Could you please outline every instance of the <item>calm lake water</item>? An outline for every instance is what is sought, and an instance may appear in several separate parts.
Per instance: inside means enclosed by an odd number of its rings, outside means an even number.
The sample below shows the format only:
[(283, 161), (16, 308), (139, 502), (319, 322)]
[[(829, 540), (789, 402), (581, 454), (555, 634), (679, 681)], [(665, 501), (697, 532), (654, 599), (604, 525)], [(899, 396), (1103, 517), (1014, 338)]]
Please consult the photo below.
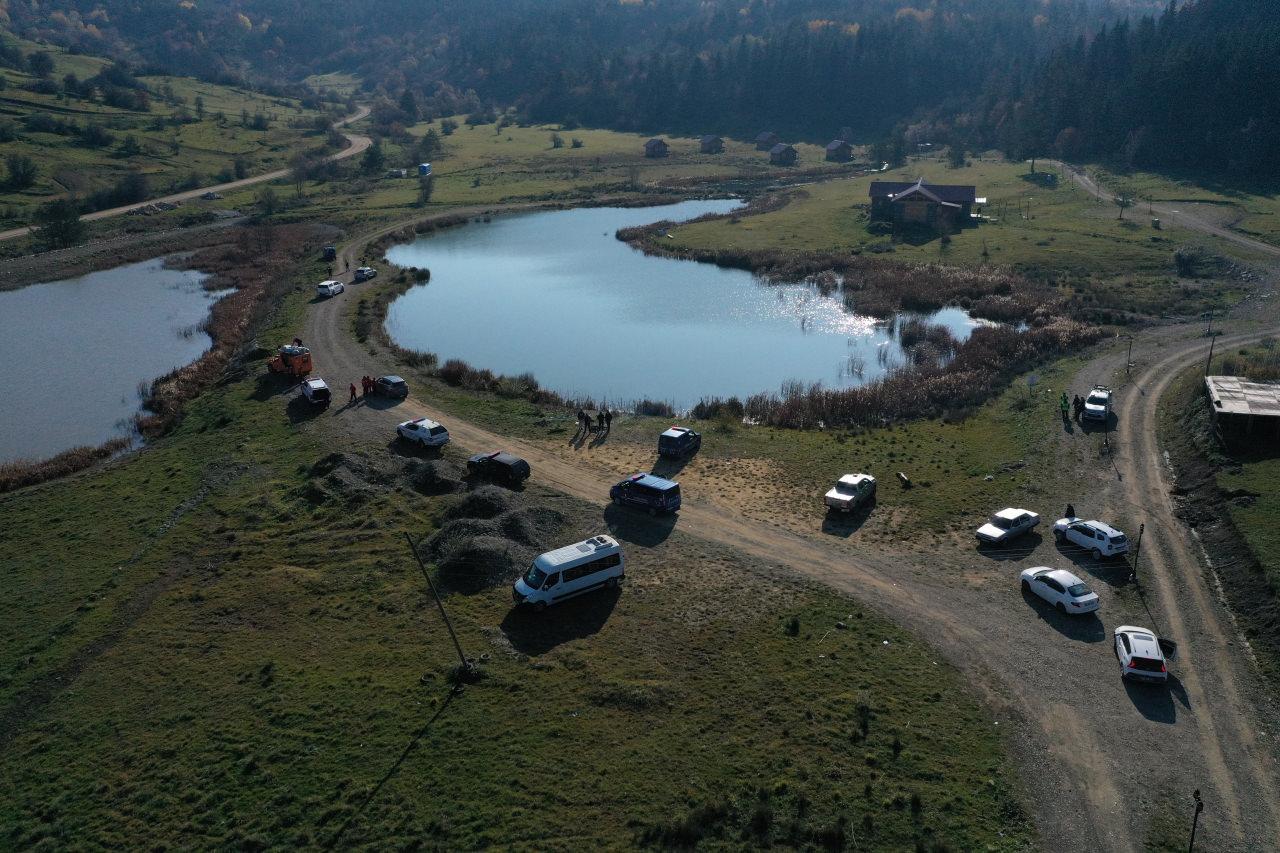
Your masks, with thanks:
[(75, 278), (0, 293), (0, 377), (6, 402), (4, 417), (0, 417), (0, 461), (46, 457), (75, 446), (95, 444), (130, 433), (130, 418), (140, 410), (139, 386), (201, 357), (211, 343), (207, 335), (193, 328), (207, 318), (211, 305), (223, 294), (206, 292), (201, 286), (207, 275), (196, 271), (165, 269), (163, 257)]
[[(727, 212), (740, 203), (730, 200), (702, 200), (648, 208), (589, 208), (504, 216), (447, 230), (389, 249), (387, 259), (399, 265), (430, 268), (431, 282), (411, 288), (390, 306), (386, 326), (396, 343), (506, 374), (533, 373), (545, 388), (622, 404), (648, 397), (686, 410), (705, 396), (745, 396), (762, 391), (775, 391), (789, 379), (839, 388), (870, 381), (905, 359), (895, 337), (896, 325), (848, 313), (839, 297), (825, 297), (810, 285), (765, 285), (748, 272), (701, 263), (646, 256), (615, 238), (615, 229), (667, 219), (682, 221), (710, 212)], [(925, 318), (947, 326), (961, 340), (977, 325), (960, 309), (946, 309)]]

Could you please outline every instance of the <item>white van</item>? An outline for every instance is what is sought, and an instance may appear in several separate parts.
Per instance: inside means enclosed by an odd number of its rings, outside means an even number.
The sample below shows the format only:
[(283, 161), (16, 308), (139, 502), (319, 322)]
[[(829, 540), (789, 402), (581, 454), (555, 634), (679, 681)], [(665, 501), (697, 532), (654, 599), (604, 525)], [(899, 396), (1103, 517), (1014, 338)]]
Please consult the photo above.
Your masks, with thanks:
[(516, 604), (529, 606), (538, 611), (544, 610), (547, 606), (590, 591), (619, 585), (624, 578), (625, 563), (621, 549), (616, 540), (606, 535), (599, 535), (578, 543), (547, 552), (536, 558), (527, 572), (513, 585), (513, 597)]

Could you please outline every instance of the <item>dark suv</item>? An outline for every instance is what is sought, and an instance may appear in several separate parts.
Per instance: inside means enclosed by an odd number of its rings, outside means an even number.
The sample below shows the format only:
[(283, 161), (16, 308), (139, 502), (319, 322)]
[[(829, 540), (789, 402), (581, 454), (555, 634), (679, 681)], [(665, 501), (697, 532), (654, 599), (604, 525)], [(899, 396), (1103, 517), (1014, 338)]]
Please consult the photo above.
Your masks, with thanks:
[(407, 397), (409, 392), (407, 382), (399, 376), (391, 375), (378, 378), (374, 380), (374, 392), (380, 395), (395, 398), (403, 399)]
[(681, 503), (679, 483), (641, 472), (621, 481), (611, 488), (610, 497), (614, 503), (635, 506), (646, 510), (652, 515), (662, 513), (673, 513), (679, 510)]
[(467, 463), (469, 472), (490, 479), (516, 485), (529, 478), (531, 472), (530, 467), (525, 460), (503, 451), (497, 451), (471, 456)]
[(665, 457), (683, 457), (695, 453), (701, 448), (701, 434), (685, 427), (673, 426), (660, 435), (658, 443), (658, 455)]

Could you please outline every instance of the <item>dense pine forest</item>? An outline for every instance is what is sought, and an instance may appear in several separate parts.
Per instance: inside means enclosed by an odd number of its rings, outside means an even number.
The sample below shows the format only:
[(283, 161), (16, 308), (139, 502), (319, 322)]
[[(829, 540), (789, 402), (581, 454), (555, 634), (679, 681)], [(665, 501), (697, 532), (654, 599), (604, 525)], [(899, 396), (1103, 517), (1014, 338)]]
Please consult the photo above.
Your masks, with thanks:
[(300, 78), (310, 73), (344, 70), (360, 75), (384, 128), (434, 114), (513, 108), (524, 118), (660, 133), (753, 135), (762, 129), (822, 144), (846, 128), (856, 142), (891, 142), (890, 151), (924, 140), (978, 151), (996, 147), (1012, 156), (1051, 155), (1139, 167), (1275, 176), (1280, 169), (1280, 19), (1271, 0), (1201, 0), (1169, 4), (1088, 0), (811, 0), (363, 0), (246, 0), (181, 4), (176, 26), (170, 0), (140, 0), (107, 6), (86, 0), (10, 0), (4, 8), (9, 27), (23, 34), (160, 67), (179, 67), (219, 81)]

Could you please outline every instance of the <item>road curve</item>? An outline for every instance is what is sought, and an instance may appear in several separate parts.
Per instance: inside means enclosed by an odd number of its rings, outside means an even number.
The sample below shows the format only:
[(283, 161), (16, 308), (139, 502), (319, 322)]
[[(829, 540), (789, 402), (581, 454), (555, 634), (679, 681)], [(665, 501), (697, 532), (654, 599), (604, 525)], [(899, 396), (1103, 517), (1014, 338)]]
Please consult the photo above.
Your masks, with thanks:
[[(1147, 789), (1153, 779), (1173, 790), (1201, 786), (1214, 797), (1218, 819), (1203, 827), (1205, 842), (1220, 850), (1253, 851), (1259, 838), (1280, 837), (1274, 758), (1255, 738), (1247, 683), (1236, 674), (1245, 664), (1222, 647), (1230, 630), (1198, 577), (1199, 565), (1186, 549), (1169, 553), (1170, 543), (1185, 537), (1169, 510), (1149, 515), (1144, 559), (1150, 595), (1163, 615), (1161, 628), (1179, 641), (1189, 662), (1215, 671), (1183, 677), (1184, 708), (1169, 707), (1170, 719), (1157, 719), (1143, 699), (1121, 686), (1104, 637), (1062, 637), (1032, 615), (1012, 584), (972, 589), (955, 584), (955, 577), (933, 578), (938, 561), (979, 566), (983, 558), (957, 548), (954, 553), (889, 553), (815, 533), (808, 535), (746, 519), (732, 506), (721, 505), (687, 472), (678, 530), (785, 566), (868, 602), (931, 643), (969, 678), (1012, 734), (1046, 848), (1067, 851), (1135, 851), (1143, 848), (1143, 826), (1135, 817), (1131, 793), (1143, 789), (1146, 801), (1162, 792)], [(539, 443), (514, 440), (458, 418), (415, 396), (391, 407), (365, 406), (334, 408), (325, 427), (339, 431), (350, 446), (384, 446), (398, 421), (423, 415), (447, 423), (455, 446), (472, 452), (503, 447), (528, 459), (539, 482), (588, 502), (603, 506), (616, 471)], [(1178, 369), (1202, 357), (1208, 344), (1187, 328), (1138, 349), (1155, 362), (1140, 373), (1122, 401), (1126, 414), (1116, 438), (1137, 448), (1120, 461), (1131, 501), (1167, 503), (1168, 483), (1154, 440), (1156, 395), (1132, 389), (1163, 388)], [(354, 377), (395, 369), (386, 355), (353, 340), (344, 306), (354, 292), (311, 306), (303, 336), (339, 397)], [(373, 233), (342, 246), (339, 267), (350, 270), (358, 261)], [(1049, 564), (1064, 557), (1047, 540), (1018, 564)], [(1235, 726), (1218, 723), (1212, 707), (1223, 699)], [(1262, 331), (1222, 339), (1232, 345), (1261, 337)], [(1122, 608), (1122, 602), (1108, 597), (1106, 607)], [(1176, 596), (1199, 583), (1196, 594)], [(1115, 360), (1111, 350), (1097, 360)]]
[[(273, 171), (229, 182), (189, 190), (122, 206), (89, 213), (81, 216), (81, 221), (90, 222), (118, 216), (159, 202), (174, 203), (191, 200), (209, 192), (226, 192), (282, 178), (288, 175), (288, 169), (278, 169)], [(367, 149), (372, 142), (369, 136), (343, 131), (343, 135), (349, 143), (346, 147), (328, 158), (334, 160), (345, 159), (356, 155)], [(360, 106), (356, 112), (331, 125), (336, 129), (340, 129), (369, 115), (370, 107)], [(23, 227), (0, 232), (0, 241), (15, 239), (30, 234), (32, 227)]]
[[(1163, 204), (1151, 204), (1151, 212), (1159, 214), (1162, 219), (1189, 229), (1220, 238), (1242, 247), (1255, 251), (1274, 258), (1280, 258), (1280, 247), (1244, 235), (1240, 233), (1200, 218), (1180, 208), (1175, 209)], [(1114, 194), (1108, 192), (1082, 171), (1060, 161), (1051, 161), (1069, 174), (1075, 182), (1093, 196), (1101, 200), (1109, 202), (1114, 198)]]

